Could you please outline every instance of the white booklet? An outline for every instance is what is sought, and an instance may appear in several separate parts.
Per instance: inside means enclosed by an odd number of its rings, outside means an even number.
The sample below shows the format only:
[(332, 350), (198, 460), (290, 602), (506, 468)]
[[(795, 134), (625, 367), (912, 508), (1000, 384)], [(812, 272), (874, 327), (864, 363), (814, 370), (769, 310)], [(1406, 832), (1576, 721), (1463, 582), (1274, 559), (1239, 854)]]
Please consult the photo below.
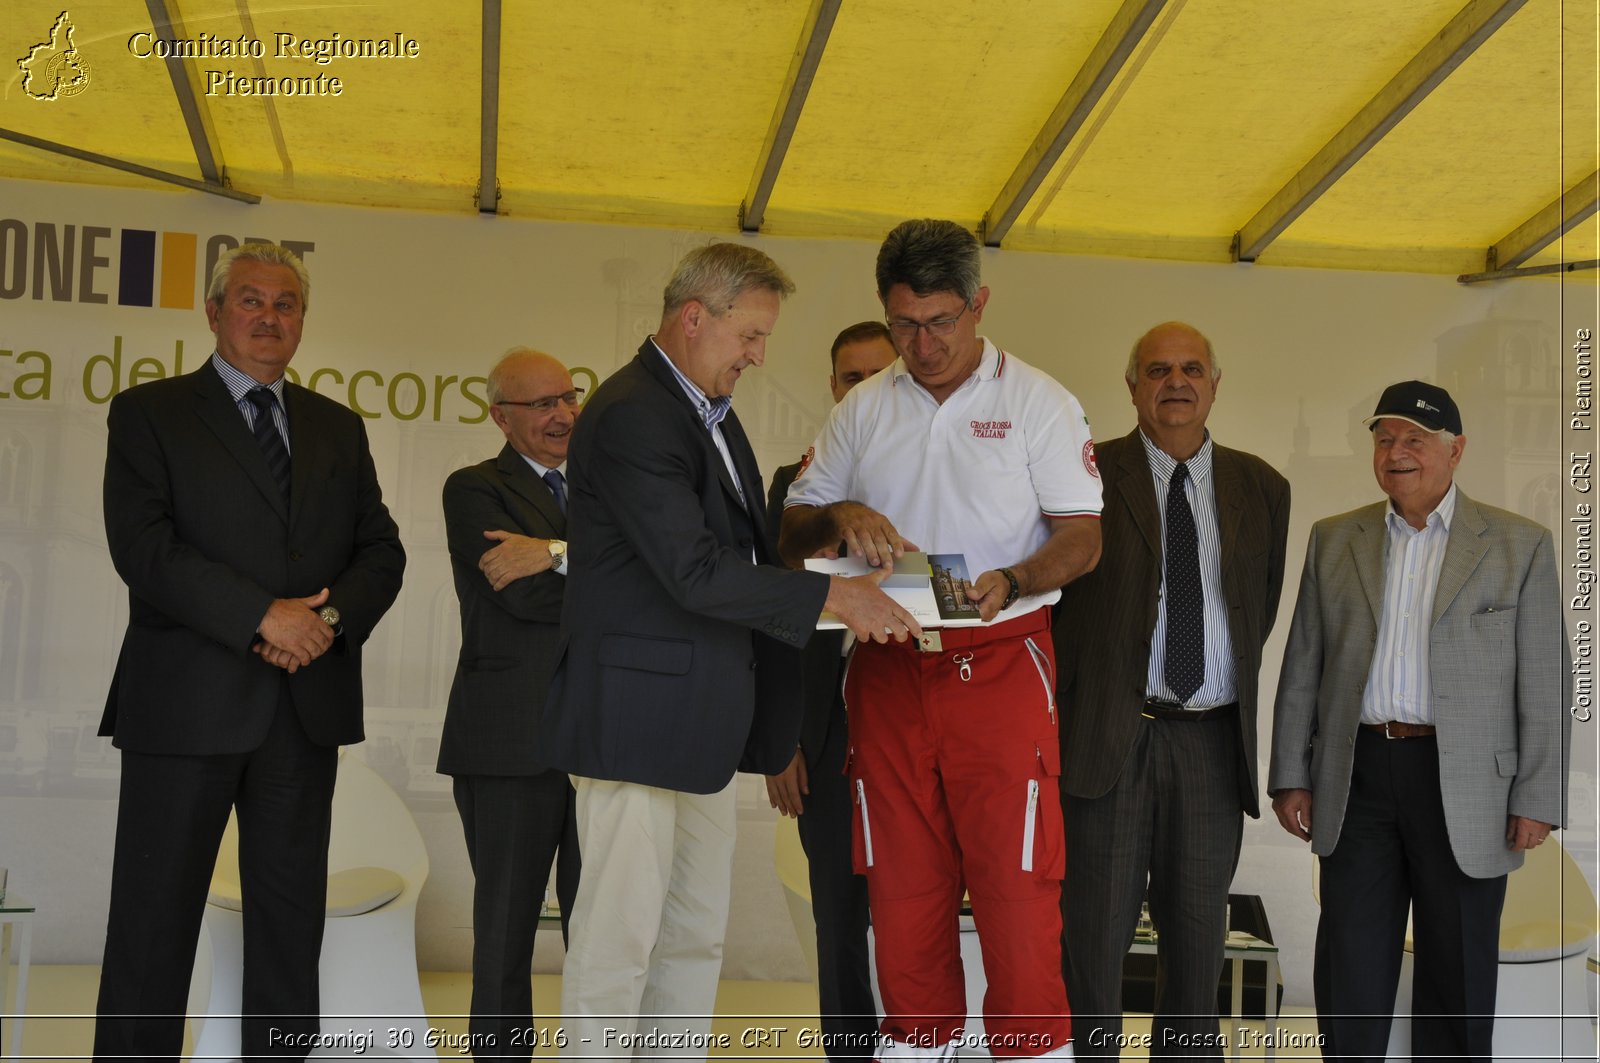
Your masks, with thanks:
[[(923, 628), (974, 626), (984, 623), (977, 608), (966, 600), (970, 580), (964, 555), (908, 552), (895, 561), (893, 572), (880, 584), (882, 590), (908, 611)], [(836, 559), (807, 558), (805, 565), (808, 570), (849, 577), (865, 575), (873, 571), (862, 557), (854, 556)], [(822, 612), (817, 625), (818, 630), (841, 629), (847, 626), (832, 613)]]

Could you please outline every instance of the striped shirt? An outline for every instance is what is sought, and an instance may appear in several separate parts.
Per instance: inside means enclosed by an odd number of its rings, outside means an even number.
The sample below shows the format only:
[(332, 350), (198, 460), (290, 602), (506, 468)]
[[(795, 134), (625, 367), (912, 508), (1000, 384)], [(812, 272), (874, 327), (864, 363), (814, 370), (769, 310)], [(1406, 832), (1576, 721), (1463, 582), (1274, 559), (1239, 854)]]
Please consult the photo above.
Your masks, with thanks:
[[(1216, 508), (1212, 442), (1208, 431), (1200, 450), (1184, 463), (1188, 474), (1183, 488), (1194, 516), (1198, 541), (1198, 556), (1204, 602), (1205, 681), (1184, 706), (1196, 710), (1216, 707), (1237, 701), (1230, 628), (1220, 569), (1220, 537)], [(1147, 671), (1147, 696), (1176, 701), (1164, 678), (1166, 627), (1166, 588), (1164, 572)], [(1169, 484), (1179, 462), (1159, 448), (1141, 431), (1140, 435), (1151, 471), (1160, 514), (1163, 558), (1166, 552), (1166, 509)]]
[[(256, 406), (245, 396), (252, 390), (263, 385), (230, 364), (214, 351), (210, 362), (218, 372), (250, 430), (255, 431)], [(273, 410), (273, 420), (286, 449), (292, 454), (287, 423), (287, 414), (283, 391), (285, 378), (281, 377), (266, 386), (271, 390), (276, 400)]]
[(710, 434), (723, 460), (742, 501), (748, 506), (744, 487), (741, 482), (730, 451), (719, 425), (731, 408), (731, 397), (721, 396), (714, 400), (707, 397), (702, 389), (681, 372), (655, 341), (653, 335), (650, 340), (652, 346), (666, 363), (682, 389), (689, 398)]
[(1416, 724), (1433, 724), (1434, 716), (1431, 703), (1430, 638), (1435, 597), (1456, 500), (1456, 490), (1453, 483), (1438, 507), (1429, 515), (1423, 530), (1414, 529), (1391, 506), (1386, 509), (1387, 534), (1384, 547), (1384, 595), (1375, 648), (1362, 701), (1361, 723), (1402, 722)]

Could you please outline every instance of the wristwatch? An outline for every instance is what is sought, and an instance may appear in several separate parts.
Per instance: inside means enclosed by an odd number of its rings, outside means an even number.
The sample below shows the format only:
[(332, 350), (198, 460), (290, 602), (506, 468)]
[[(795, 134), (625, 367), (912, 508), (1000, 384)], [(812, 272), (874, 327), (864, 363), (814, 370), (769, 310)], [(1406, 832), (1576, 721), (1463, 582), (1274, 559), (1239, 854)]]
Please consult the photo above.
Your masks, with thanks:
[(320, 619), (337, 635), (341, 633), (341, 615), (338, 609), (330, 605), (323, 605), (317, 612)]
[(552, 559), (552, 571), (559, 573), (564, 573), (567, 553), (567, 544), (564, 540), (550, 539), (548, 543), (548, 551)]

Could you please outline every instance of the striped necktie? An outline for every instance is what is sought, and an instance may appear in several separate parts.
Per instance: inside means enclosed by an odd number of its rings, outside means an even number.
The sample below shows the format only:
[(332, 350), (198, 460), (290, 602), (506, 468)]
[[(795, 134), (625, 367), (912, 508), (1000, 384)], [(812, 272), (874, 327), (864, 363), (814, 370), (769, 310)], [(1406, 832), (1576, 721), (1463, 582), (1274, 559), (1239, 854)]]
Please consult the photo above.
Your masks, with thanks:
[(286, 505), (290, 496), (291, 474), (290, 455), (276, 426), (273, 414), (278, 402), (271, 389), (265, 386), (257, 386), (246, 393), (246, 397), (255, 409), (253, 435), (265, 458), (270, 472), (279, 487)]

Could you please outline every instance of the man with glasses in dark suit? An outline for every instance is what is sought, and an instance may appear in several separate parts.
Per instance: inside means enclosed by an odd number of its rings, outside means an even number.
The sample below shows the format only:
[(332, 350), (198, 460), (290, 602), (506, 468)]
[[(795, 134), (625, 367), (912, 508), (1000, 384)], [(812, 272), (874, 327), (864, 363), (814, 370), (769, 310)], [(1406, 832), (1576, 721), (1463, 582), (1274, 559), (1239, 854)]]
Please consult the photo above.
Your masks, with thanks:
[(475, 1057), (529, 1059), (534, 1043), (530, 970), (541, 905), (553, 863), (564, 939), (577, 889), (580, 866), (572, 785), (565, 773), (548, 767), (536, 737), (559, 644), (559, 624), (566, 583), (566, 456), (582, 393), (559, 360), (521, 346), (506, 353), (487, 375), (490, 416), (507, 441), (497, 457), (456, 471), (445, 482), (443, 500), (452, 571), (461, 614), (462, 642), (441, 741), (438, 770), (450, 776), (475, 878), (473, 910), (474, 945), (470, 1032)]

